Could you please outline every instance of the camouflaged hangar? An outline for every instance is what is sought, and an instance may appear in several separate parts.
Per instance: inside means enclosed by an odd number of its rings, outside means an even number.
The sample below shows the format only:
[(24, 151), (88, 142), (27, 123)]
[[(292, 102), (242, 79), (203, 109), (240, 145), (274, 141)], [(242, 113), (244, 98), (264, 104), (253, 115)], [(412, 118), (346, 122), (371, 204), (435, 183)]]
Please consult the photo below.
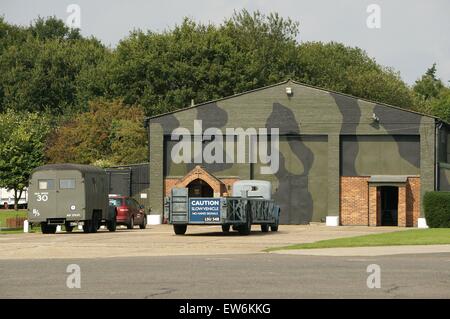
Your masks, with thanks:
[[(450, 190), (450, 159), (449, 126), (437, 118), (392, 106), (361, 99), (288, 80), (281, 83), (148, 118), (145, 123), (148, 130), (150, 159), (149, 172), (150, 179), (149, 198), (152, 214), (163, 217), (164, 197), (169, 196), (172, 187), (188, 187), (190, 195), (199, 197), (228, 196), (231, 192), (231, 186), (236, 180), (253, 179), (269, 180), (272, 184), (273, 197), (281, 207), (280, 224), (306, 224), (312, 222), (325, 222), (329, 225), (360, 225), (425, 226), (422, 203), (423, 193), (432, 190)], [(217, 128), (224, 132), (229, 128), (279, 128), (279, 169), (273, 174), (261, 174), (261, 162), (227, 163), (186, 162), (177, 163), (172, 160), (171, 151), (178, 141), (170, 138), (174, 130), (181, 127), (194, 132), (194, 120), (202, 120), (202, 129)], [(202, 141), (204, 148), (208, 142)]]

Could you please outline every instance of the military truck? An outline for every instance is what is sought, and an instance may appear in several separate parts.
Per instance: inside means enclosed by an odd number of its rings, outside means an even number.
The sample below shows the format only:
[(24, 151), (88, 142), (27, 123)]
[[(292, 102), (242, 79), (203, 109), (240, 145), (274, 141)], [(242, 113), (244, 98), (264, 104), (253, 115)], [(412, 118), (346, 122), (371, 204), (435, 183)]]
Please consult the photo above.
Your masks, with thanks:
[(84, 233), (95, 233), (102, 224), (107, 226), (109, 231), (116, 231), (116, 221), (115, 210), (108, 209), (108, 187), (107, 174), (103, 169), (88, 165), (72, 164), (51, 164), (38, 167), (32, 171), (29, 183), (28, 221), (32, 225), (41, 224), (41, 229), (43, 234), (55, 233), (58, 225), (64, 225), (67, 232), (71, 232), (75, 226), (82, 225)]
[(250, 235), (252, 224), (260, 224), (262, 232), (274, 231), (278, 231), (280, 212), (280, 208), (271, 198), (271, 183), (267, 181), (255, 180), (243, 180), (238, 181), (233, 184), (231, 197), (189, 197), (188, 188), (173, 188), (171, 191), (171, 196), (165, 199), (165, 216), (173, 226), (175, 234), (180, 235), (185, 234), (188, 225), (221, 225), (223, 232), (229, 232), (231, 228), (238, 231), (240, 235)]

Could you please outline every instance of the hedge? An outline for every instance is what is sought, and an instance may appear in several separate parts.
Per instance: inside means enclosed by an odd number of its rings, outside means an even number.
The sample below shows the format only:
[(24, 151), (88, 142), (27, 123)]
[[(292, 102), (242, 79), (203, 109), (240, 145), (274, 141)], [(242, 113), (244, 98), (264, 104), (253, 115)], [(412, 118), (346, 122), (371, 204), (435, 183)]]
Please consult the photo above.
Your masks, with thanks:
[(424, 196), (424, 201), (423, 201), (425, 213), (427, 224), (430, 228), (450, 228), (450, 192), (434, 191), (430, 192), (426, 192)]

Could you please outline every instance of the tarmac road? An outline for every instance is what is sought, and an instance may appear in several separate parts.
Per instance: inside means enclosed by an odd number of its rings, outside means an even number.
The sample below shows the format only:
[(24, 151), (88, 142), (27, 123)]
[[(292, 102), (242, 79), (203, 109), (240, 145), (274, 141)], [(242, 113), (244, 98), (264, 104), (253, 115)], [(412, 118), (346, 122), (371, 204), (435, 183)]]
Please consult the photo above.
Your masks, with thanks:
[[(190, 256), (159, 256), (82, 259), (46, 259), (28, 260), (24, 259), (0, 260), (0, 298), (450, 298), (450, 253), (428, 254), (366, 257), (337, 257), (265, 254), (216, 255)], [(369, 264), (378, 264), (381, 268), (381, 288), (368, 289), (366, 282), (368, 275), (366, 271)], [(68, 265), (73, 263), (80, 265), (81, 288), (67, 288), (66, 281), (69, 275), (66, 271)]]
[[(239, 236), (236, 231), (224, 235), (219, 227), (199, 226), (189, 226), (186, 236), (175, 236), (170, 225), (155, 225), (143, 230), (119, 230), (114, 233), (102, 231), (96, 234), (72, 233), (61, 233), (52, 235), (32, 234), (12, 234), (0, 236), (0, 298), (241, 298), (450, 298), (450, 252), (433, 253), (436, 248), (428, 247), (419, 255), (419, 248), (414, 248), (413, 253), (389, 256), (368, 255), (364, 254), (352, 257), (330, 256), (306, 256), (297, 251), (270, 253), (263, 252), (264, 248), (326, 239), (402, 230), (398, 228), (380, 227), (328, 227), (321, 225), (282, 225), (279, 232), (263, 233), (256, 227), (250, 236)], [(381, 289), (367, 289), (367, 266), (375, 263), (381, 266)], [(68, 288), (66, 284), (69, 274), (66, 269), (71, 263), (80, 266), (81, 288)]]

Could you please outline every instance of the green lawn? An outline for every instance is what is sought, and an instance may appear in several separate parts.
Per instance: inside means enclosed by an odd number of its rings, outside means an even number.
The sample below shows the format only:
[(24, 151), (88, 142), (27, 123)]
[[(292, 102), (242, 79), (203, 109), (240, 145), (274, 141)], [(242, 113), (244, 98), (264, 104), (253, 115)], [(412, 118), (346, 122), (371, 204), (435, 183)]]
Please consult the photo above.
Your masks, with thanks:
[(23, 209), (21, 210), (16, 211), (14, 210), (7, 210), (1, 209), (0, 212), (0, 228), (2, 227), (6, 227), (6, 219), (9, 218), (18, 216), (21, 217), (27, 217), (27, 211)]
[[(17, 211), (13, 210), (7, 210), (1, 209), (0, 212), (0, 228), (5, 227), (6, 227), (6, 219), (9, 218), (18, 216), (21, 217), (27, 217), (27, 211), (23, 209)], [(4, 234), (19, 233), (23, 232), (23, 230), (0, 230), (0, 234)]]
[(358, 247), (381, 246), (414, 245), (450, 244), (450, 228), (439, 228), (437, 229), (418, 229), (386, 233), (375, 234), (353, 237), (335, 239), (318, 241), (312, 243), (298, 244), (287, 246), (270, 248), (265, 251), (296, 249), (334, 248), (341, 247)]

